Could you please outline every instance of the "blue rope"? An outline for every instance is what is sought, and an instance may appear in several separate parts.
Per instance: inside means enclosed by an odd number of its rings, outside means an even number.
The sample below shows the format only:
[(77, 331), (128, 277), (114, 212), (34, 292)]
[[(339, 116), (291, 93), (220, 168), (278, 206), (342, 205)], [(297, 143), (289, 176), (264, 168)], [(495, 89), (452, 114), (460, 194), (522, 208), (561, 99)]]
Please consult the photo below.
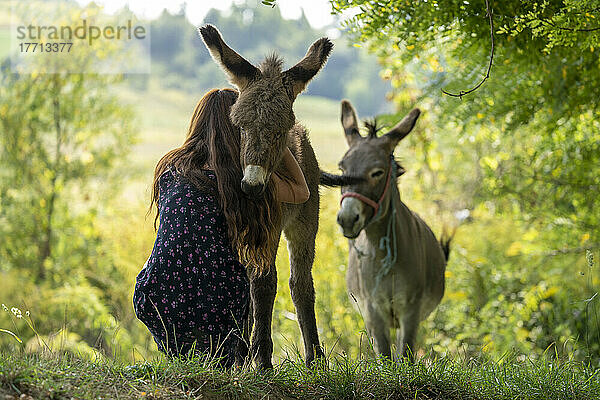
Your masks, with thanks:
[[(386, 231), (386, 235), (380, 238), (379, 248), (386, 251), (386, 255), (382, 261), (382, 266), (378, 273), (377, 273), (375, 286), (373, 290), (373, 294), (376, 292), (382, 279), (389, 273), (396, 262), (398, 257), (397, 244), (398, 246), (396, 227), (396, 215), (397, 211), (395, 207), (393, 199), (390, 199), (390, 204), (392, 211), (389, 217)], [(394, 161), (393, 154), (391, 164), (392, 172), (390, 184), (396, 185), (396, 162)]]

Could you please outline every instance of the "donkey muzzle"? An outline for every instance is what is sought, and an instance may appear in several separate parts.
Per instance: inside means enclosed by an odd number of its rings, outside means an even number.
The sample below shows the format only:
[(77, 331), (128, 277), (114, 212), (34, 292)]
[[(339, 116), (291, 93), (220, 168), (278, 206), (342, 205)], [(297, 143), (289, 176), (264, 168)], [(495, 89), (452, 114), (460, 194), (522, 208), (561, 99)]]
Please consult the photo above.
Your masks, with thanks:
[(347, 197), (342, 201), (341, 208), (337, 215), (337, 222), (341, 229), (344, 236), (350, 239), (356, 238), (360, 233), (364, 226), (365, 216), (364, 204), (359, 199)]
[(260, 166), (256, 165), (248, 165), (245, 169), (243, 178), (241, 182), (241, 188), (243, 192), (247, 195), (251, 197), (257, 197), (261, 196), (264, 192), (266, 187), (266, 172), (264, 168)]

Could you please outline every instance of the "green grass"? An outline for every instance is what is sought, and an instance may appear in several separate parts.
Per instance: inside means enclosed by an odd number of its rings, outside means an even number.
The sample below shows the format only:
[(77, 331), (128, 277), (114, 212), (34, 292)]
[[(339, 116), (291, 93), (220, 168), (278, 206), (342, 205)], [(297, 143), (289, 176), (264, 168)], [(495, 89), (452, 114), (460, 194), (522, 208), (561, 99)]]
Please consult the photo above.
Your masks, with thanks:
[(549, 399), (600, 399), (600, 381), (598, 374), (580, 364), (554, 360), (516, 362), (507, 358), (500, 362), (472, 360), (458, 362), (446, 359), (420, 361), (414, 364), (382, 362), (371, 360), (348, 360), (344, 358), (329, 361), (328, 368), (307, 369), (299, 360), (285, 360), (272, 371), (262, 373), (246, 368), (228, 371), (215, 368), (213, 363), (202, 359), (174, 360), (159, 359), (149, 362), (129, 366), (105, 360), (88, 361), (68, 355), (50, 357), (12, 354), (0, 356), (0, 397), (5, 398), (67, 399), (73, 398), (94, 399), (100, 398), (125, 399), (257, 399), (261, 398), (282, 399)]

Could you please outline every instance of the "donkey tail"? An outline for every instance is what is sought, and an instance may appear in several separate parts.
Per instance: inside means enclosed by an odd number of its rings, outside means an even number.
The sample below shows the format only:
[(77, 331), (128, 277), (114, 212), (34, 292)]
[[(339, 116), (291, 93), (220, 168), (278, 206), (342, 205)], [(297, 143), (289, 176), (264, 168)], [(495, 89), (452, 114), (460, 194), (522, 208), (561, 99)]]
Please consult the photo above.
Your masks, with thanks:
[(439, 241), (441, 247), (444, 254), (444, 255), (446, 262), (448, 261), (450, 253), (450, 245), (456, 233), (456, 226), (452, 231), (450, 234), (446, 228), (444, 228)]
[(329, 187), (337, 187), (346, 186), (358, 183), (364, 180), (360, 177), (351, 176), (347, 175), (338, 175), (326, 172), (321, 170), (320, 173), (320, 178), (319, 185)]

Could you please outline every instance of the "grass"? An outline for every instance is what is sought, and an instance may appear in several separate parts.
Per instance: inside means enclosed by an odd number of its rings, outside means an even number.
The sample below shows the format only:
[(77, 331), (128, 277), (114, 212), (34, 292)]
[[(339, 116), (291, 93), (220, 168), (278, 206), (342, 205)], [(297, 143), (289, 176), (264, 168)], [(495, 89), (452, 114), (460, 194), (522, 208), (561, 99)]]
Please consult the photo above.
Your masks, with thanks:
[(546, 399), (600, 399), (600, 378), (597, 373), (580, 364), (550, 359), (534, 361), (518, 362), (507, 358), (499, 362), (480, 360), (455, 361), (443, 358), (421, 361), (412, 364), (384, 362), (373, 360), (349, 360), (343, 357), (329, 361), (328, 368), (307, 369), (299, 359), (286, 359), (272, 371), (260, 372), (246, 368), (227, 371), (216, 368), (212, 362), (200, 359), (168, 360), (162, 358), (129, 367), (109, 360), (85, 360), (68, 354), (50, 356), (13, 354), (0, 356), (0, 396), (8, 398), (63, 399), (77, 398), (88, 399), (106, 398), (121, 399), (255, 399), (259, 398), (278, 399)]

